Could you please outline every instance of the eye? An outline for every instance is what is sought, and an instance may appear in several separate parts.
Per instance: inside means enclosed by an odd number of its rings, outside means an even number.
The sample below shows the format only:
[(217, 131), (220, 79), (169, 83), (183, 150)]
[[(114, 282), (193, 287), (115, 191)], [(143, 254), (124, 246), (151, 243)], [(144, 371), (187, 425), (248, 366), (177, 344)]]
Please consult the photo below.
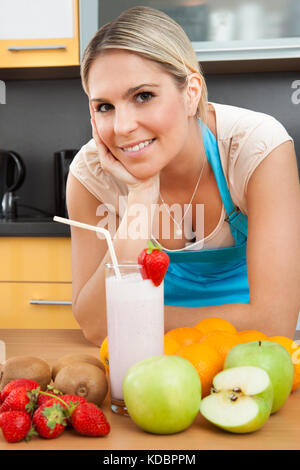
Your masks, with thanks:
[(111, 105), (107, 103), (102, 103), (98, 105), (95, 110), (97, 112), (105, 113), (106, 112), (111, 108), (112, 108), (112, 105)]
[(154, 94), (151, 92), (141, 92), (136, 95), (137, 101), (138, 101), (142, 103), (149, 101), (154, 97)]

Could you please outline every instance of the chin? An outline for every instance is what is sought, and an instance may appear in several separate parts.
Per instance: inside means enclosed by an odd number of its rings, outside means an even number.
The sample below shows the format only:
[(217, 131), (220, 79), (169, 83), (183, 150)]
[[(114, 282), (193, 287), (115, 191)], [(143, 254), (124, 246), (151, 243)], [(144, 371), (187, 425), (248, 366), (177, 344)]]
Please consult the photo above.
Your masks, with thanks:
[(126, 168), (128, 172), (129, 172), (136, 178), (142, 180), (146, 180), (156, 175), (160, 170), (160, 167), (159, 169), (155, 168), (149, 168), (149, 166), (145, 167), (144, 167), (137, 168), (139, 167), (133, 168), (126, 167), (128, 168)]
[(157, 171), (153, 172), (153, 169), (151, 172), (150, 170), (146, 171), (140, 170), (142, 171), (132, 171), (131, 174), (136, 178), (143, 181), (144, 179), (145, 181), (148, 179), (154, 176), (159, 172)]

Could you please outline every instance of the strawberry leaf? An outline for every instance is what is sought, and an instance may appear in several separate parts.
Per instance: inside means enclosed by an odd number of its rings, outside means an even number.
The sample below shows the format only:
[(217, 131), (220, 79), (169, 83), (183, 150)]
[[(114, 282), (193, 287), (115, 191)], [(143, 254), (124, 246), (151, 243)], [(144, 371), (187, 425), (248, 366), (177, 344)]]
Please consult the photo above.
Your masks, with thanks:
[(63, 394), (64, 393), (59, 390), (53, 387), (55, 386), (51, 385), (48, 384), (47, 387), (47, 391), (54, 393), (54, 394), (63, 395)]
[(30, 429), (24, 439), (24, 441), (28, 442), (29, 441), (31, 440), (33, 436), (38, 436), (38, 434), (35, 429), (34, 425), (32, 424)]
[(31, 390), (33, 391), (28, 390), (27, 395), (28, 398), (30, 399), (28, 403), (25, 407), (26, 412), (27, 412), (32, 416), (33, 413), (37, 407), (38, 393), (38, 389)]
[(47, 426), (51, 429), (53, 430), (55, 428), (56, 424), (61, 424), (65, 425), (65, 415), (64, 410), (60, 404), (58, 403), (53, 403), (53, 405), (44, 408), (44, 409), (41, 414), (47, 418)]
[(154, 250), (162, 251), (162, 250), (161, 246), (156, 243), (153, 243), (152, 240), (149, 240), (148, 243), (148, 247), (147, 254), (151, 254)]

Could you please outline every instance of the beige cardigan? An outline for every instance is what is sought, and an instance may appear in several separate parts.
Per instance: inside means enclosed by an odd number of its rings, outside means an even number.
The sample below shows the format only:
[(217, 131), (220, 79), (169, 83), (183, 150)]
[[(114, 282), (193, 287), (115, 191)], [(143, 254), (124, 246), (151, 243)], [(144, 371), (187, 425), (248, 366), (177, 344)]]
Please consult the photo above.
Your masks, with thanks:
[[(243, 213), (247, 214), (247, 186), (252, 173), (260, 163), (272, 150), (285, 141), (293, 140), (281, 123), (271, 116), (266, 114), (234, 106), (215, 103), (211, 103), (215, 110), (216, 116), (217, 141), (223, 170), (233, 202)], [(102, 203), (113, 205), (122, 217), (126, 209), (127, 186), (102, 170), (98, 156), (95, 142), (92, 138), (88, 143), (83, 146), (74, 158), (70, 166), (71, 173)], [(224, 205), (218, 224), (207, 237), (192, 244), (189, 244), (181, 250), (208, 249), (233, 246), (234, 242), (229, 225), (224, 220), (226, 216)], [(120, 208), (118, 204), (120, 195), (123, 203)]]

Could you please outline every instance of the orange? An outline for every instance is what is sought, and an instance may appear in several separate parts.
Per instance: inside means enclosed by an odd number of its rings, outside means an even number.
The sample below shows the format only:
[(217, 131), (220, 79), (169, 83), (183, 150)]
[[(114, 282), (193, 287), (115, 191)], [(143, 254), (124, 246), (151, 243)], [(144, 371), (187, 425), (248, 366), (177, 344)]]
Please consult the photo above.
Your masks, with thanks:
[(239, 343), (243, 343), (262, 340), (267, 340), (269, 339), (267, 335), (262, 332), (255, 330), (244, 330), (237, 333)]
[(167, 338), (172, 337), (176, 342), (180, 344), (180, 346), (185, 346), (194, 343), (199, 342), (203, 335), (200, 331), (195, 328), (191, 327), (179, 327), (181, 328), (176, 328), (169, 331), (165, 334), (165, 338)]
[(206, 318), (197, 323), (194, 328), (198, 329), (200, 331), (204, 334), (206, 334), (216, 330), (226, 331), (232, 333), (236, 333), (237, 331), (235, 327), (228, 321), (222, 318), (216, 317), (209, 317), (211, 318)]
[(179, 343), (171, 336), (165, 336), (164, 339), (164, 354), (167, 355), (172, 355), (176, 354), (176, 351), (181, 347)]
[(202, 398), (209, 395), (212, 384), (213, 379), (216, 374), (222, 370), (223, 364), (223, 358), (211, 345), (203, 343), (196, 343), (190, 344), (186, 346), (181, 347), (176, 354), (188, 360), (196, 369), (200, 378), (202, 394)]
[(300, 345), (295, 341), (294, 340), (284, 336), (275, 336), (267, 338), (271, 341), (273, 341), (282, 345), (288, 351), (291, 356), (295, 371), (293, 384), (292, 388), (292, 392), (293, 391), (300, 387)]
[(231, 348), (239, 343), (238, 335), (234, 333), (229, 332), (225, 331), (218, 330), (210, 332), (201, 339), (200, 344), (204, 343), (209, 345), (213, 347), (222, 357), (224, 363), (226, 357)]
[(109, 364), (108, 345), (108, 338), (107, 335), (101, 344), (100, 351), (100, 359), (104, 366), (107, 373), (109, 372)]

